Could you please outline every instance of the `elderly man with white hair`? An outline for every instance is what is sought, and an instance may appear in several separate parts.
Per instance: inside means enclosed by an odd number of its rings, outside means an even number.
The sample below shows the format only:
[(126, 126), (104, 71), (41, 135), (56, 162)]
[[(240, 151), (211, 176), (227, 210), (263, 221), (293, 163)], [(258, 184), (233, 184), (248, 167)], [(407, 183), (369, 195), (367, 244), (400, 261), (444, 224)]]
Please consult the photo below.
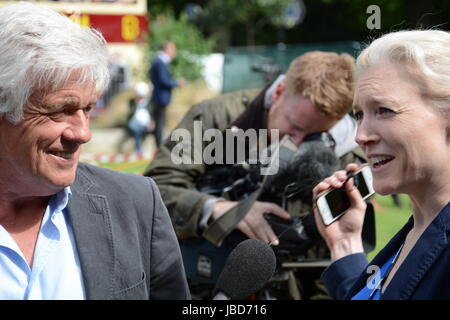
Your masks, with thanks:
[(179, 248), (170, 220), (155, 183), (151, 179), (129, 174), (125, 174), (78, 163), (82, 144), (90, 140), (89, 113), (108, 81), (107, 57), (104, 38), (97, 32), (79, 26), (63, 15), (25, 2), (0, 8), (0, 284), (0, 299), (190, 299)]

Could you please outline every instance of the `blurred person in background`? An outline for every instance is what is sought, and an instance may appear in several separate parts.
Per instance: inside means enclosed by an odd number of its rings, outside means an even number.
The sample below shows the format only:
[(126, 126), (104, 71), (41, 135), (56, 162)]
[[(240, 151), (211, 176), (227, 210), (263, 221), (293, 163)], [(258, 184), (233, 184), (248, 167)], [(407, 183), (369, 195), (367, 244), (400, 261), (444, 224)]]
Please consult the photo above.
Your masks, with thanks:
[(127, 62), (122, 58), (119, 53), (116, 52), (111, 54), (109, 58), (109, 62), (108, 66), (110, 75), (110, 80), (107, 87), (105, 91), (99, 100), (97, 104), (97, 108), (105, 108), (109, 107), (114, 99), (118, 94), (127, 90), (130, 88), (131, 76), (131, 72)]
[[(383, 195), (404, 193), (409, 196), (412, 206), (412, 217), (369, 264), (363, 252), (361, 237), (362, 222), (366, 205), (351, 179), (343, 186), (347, 176), (346, 171), (339, 171), (316, 186), (314, 193), (315, 197), (330, 188), (344, 187), (352, 205), (345, 215), (329, 226), (325, 226), (316, 210), (316, 223), (330, 250), (333, 264), (321, 275), (332, 297), (339, 299), (372, 300), (385, 299), (450, 299), (450, 247), (449, 243), (450, 223), (450, 33), (437, 30), (423, 31), (405, 31), (390, 33), (372, 42), (360, 55), (357, 60), (358, 79), (356, 85), (353, 111), (358, 123), (356, 140), (367, 156), (373, 173), (373, 185), (376, 192)], [(353, 172), (358, 166), (351, 163), (345, 170)]]
[(78, 25), (63, 15), (27, 2), (21, 2), (0, 8), (0, 264), (0, 299), (151, 299), (185, 299), (190, 298), (178, 243), (166, 209), (160, 197), (158, 189), (152, 180), (136, 175), (119, 173), (79, 162), (81, 146), (91, 139), (89, 114), (99, 96), (108, 84), (109, 76), (105, 40), (98, 32)]
[(142, 156), (143, 154), (142, 145), (143, 141), (148, 133), (154, 129), (154, 123), (151, 118), (150, 114), (147, 108), (149, 105), (148, 101), (149, 91), (149, 87), (147, 83), (143, 82), (138, 82), (135, 86), (134, 94), (133, 98), (129, 100), (129, 118), (127, 123), (127, 127), (130, 131), (134, 139), (135, 143), (135, 149), (138, 156)]
[(165, 125), (166, 123), (166, 110), (171, 101), (172, 90), (177, 87), (185, 85), (185, 81), (183, 78), (175, 80), (172, 77), (169, 68), (169, 64), (176, 56), (176, 45), (172, 42), (166, 42), (162, 44), (160, 49), (151, 64), (149, 75), (153, 88), (151, 99), (152, 109), (152, 116), (155, 123), (155, 132), (156, 146), (159, 147), (162, 143)]

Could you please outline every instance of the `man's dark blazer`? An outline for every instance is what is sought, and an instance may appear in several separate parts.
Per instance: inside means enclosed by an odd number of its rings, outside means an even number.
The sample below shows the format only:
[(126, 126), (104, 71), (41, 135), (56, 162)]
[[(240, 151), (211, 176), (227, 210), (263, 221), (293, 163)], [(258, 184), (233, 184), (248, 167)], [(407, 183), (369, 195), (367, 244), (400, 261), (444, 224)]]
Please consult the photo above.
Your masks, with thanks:
[(153, 61), (150, 70), (150, 79), (153, 85), (153, 90), (151, 100), (152, 103), (158, 106), (165, 107), (170, 103), (171, 97), (171, 93), (173, 88), (178, 86), (177, 82), (173, 80), (171, 75), (167, 64), (162, 61), (160, 57), (156, 57)]
[[(430, 299), (434, 300), (445, 299), (450, 299), (450, 246), (449, 242), (450, 232), (450, 203), (443, 208), (439, 214), (426, 229), (393, 277), (381, 298), (393, 300), (402, 299)], [(374, 276), (374, 272), (367, 272), (367, 266), (374, 265), (380, 267), (396, 252), (404, 241), (414, 222), (412, 216), (407, 223), (379, 253), (368, 265), (364, 254), (353, 254), (338, 260), (325, 270), (322, 279), (330, 292), (331, 296), (338, 299), (350, 299), (364, 287), (368, 281), (374, 281), (369, 278)]]
[(72, 195), (68, 205), (68, 211), (77, 247), (87, 298), (93, 299), (190, 299), (190, 295), (178, 243), (168, 214), (156, 185), (152, 179), (138, 175), (121, 173), (81, 163), (78, 168), (75, 183), (71, 185)]

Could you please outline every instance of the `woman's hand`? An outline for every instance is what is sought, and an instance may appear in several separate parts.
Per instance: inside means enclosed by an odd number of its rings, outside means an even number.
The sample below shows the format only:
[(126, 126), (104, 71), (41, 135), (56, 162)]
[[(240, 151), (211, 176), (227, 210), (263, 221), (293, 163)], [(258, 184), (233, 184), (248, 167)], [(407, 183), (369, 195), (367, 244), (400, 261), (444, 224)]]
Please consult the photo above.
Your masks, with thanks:
[(326, 242), (331, 252), (331, 260), (334, 261), (340, 258), (353, 253), (363, 252), (362, 237), (361, 237), (366, 205), (360, 194), (359, 190), (355, 187), (353, 179), (349, 179), (344, 187), (350, 201), (350, 207), (342, 217), (327, 226), (323, 222), (322, 218), (317, 208), (316, 201), (320, 194), (332, 188), (341, 188), (347, 177), (347, 172), (354, 172), (358, 170), (359, 166), (355, 164), (350, 164), (346, 166), (346, 171), (342, 170), (335, 173), (318, 184), (313, 190), (314, 211), (315, 219), (318, 230)]

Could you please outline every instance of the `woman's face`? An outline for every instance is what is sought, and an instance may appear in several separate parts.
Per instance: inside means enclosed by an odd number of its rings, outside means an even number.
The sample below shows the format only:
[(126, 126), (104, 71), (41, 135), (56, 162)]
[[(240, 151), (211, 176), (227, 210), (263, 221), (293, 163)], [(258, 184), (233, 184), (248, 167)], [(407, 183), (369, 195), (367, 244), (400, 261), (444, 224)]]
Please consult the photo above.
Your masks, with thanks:
[(363, 149), (368, 157), (374, 178), (374, 190), (380, 194), (403, 193), (412, 194), (423, 191), (431, 184), (447, 184), (449, 156), (448, 118), (431, 106), (431, 102), (422, 96), (419, 91), (420, 87), (411, 74), (406, 72), (404, 66), (389, 64), (373, 66), (362, 73), (356, 85), (354, 101), (354, 114), (359, 124), (356, 141)]

